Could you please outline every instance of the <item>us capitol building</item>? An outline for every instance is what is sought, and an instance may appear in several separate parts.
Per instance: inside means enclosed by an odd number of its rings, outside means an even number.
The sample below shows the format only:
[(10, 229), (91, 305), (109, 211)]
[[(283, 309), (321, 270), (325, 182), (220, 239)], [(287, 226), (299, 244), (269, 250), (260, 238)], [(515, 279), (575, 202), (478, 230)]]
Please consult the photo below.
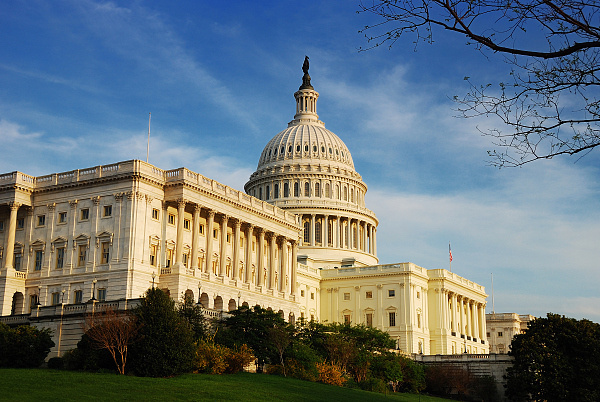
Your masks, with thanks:
[(163, 170), (139, 159), (36, 177), (17, 171), (0, 175), (0, 321), (10, 324), (25, 323), (53, 328), (57, 355), (75, 346), (81, 335), (81, 325), (72, 325), (68, 331), (62, 328), (101, 302), (121, 308), (155, 285), (179, 300), (186, 294), (203, 305), (206, 314), (215, 316), (243, 305), (259, 305), (282, 314), (290, 322), (298, 319), (366, 324), (388, 332), (403, 352), (425, 354), (489, 353), (485, 323), (486, 294), (484, 287), (444, 269), (426, 269), (411, 263), (379, 264), (377, 253), (377, 216), (365, 206), (366, 185), (355, 168), (349, 149), (337, 135), (327, 129), (316, 113), (318, 94), (312, 86), (306, 60), (302, 85), (294, 95), (296, 112), (288, 126), (269, 141), (260, 156), (257, 168), (241, 192), (185, 168)]

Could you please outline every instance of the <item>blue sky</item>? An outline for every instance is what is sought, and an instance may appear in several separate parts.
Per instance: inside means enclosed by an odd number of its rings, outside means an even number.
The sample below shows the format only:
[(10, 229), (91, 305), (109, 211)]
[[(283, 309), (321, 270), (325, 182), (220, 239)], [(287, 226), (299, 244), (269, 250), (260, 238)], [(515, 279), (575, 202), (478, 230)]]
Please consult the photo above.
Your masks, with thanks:
[(358, 14), (356, 1), (308, 1), (214, 2), (202, 1), (27, 1), (4, 2), (0, 11), (0, 172), (20, 171), (40, 175), (137, 158), (145, 160), (148, 113), (153, 112), (150, 162), (166, 170), (183, 166), (240, 189), (256, 167), (262, 147), (294, 117), (293, 94), (301, 83), (303, 56), (310, 56), (312, 84), (319, 93), (318, 113), (327, 128), (339, 135), (351, 150), (355, 166), (369, 187), (366, 203), (379, 216), (378, 250), (381, 263), (410, 261), (427, 268), (448, 268), (448, 241), (452, 241), (453, 271), (487, 287), (489, 313), (492, 309), (491, 276), (493, 272), (495, 311), (539, 315), (551, 312), (600, 322), (600, 179), (598, 150), (579, 160), (566, 158), (537, 162), (519, 169), (496, 169), (488, 166), (486, 151), (493, 148), (489, 138), (481, 136), (476, 128), (499, 127), (494, 118), (457, 119), (451, 97), (467, 93), (466, 75), (478, 83), (494, 83), (506, 78), (507, 68), (498, 55), (480, 53), (465, 44), (465, 38), (438, 32), (433, 45), (414, 45), (411, 36), (397, 42), (393, 48), (382, 47), (366, 52), (357, 51), (368, 44), (358, 29), (377, 20), (371, 15)]

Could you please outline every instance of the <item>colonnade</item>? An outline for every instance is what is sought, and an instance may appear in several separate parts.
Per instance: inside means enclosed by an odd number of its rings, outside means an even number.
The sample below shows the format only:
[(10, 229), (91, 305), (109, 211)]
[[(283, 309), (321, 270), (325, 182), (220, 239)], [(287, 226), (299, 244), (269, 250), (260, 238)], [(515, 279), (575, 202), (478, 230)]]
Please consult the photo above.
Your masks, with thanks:
[(376, 242), (376, 226), (364, 220), (342, 216), (323, 214), (302, 214), (301, 219), (303, 230), (303, 246), (316, 246), (353, 249), (365, 252), (373, 255), (377, 255)]
[(453, 336), (465, 336), (467, 340), (478, 341), (483, 341), (486, 339), (485, 314), (485, 304), (448, 290), (443, 289), (436, 289), (437, 295), (437, 302), (440, 312), (439, 317), (441, 328), (451, 331)]
[[(174, 265), (183, 264), (184, 234), (184, 217), (187, 206), (193, 208), (191, 250), (190, 267), (194, 273), (197, 269), (208, 275), (212, 270), (215, 255), (213, 230), (219, 224), (220, 238), (220, 246), (216, 276), (231, 279), (238, 283), (251, 284), (261, 289), (267, 289), (285, 294), (295, 295), (296, 291), (297, 271), (297, 240), (289, 238), (242, 220), (186, 200), (178, 199), (177, 203), (178, 215)], [(205, 232), (204, 257), (200, 256), (200, 216), (203, 208), (206, 212), (206, 228)], [(227, 273), (227, 228), (232, 227), (231, 273)], [(242, 231), (246, 240), (241, 248)], [(165, 213), (169, 203), (165, 202), (164, 207)], [(244, 267), (243, 272), (240, 268), (240, 260)], [(265, 244), (268, 248), (268, 252), (264, 254)], [(256, 248), (253, 254), (254, 237)]]

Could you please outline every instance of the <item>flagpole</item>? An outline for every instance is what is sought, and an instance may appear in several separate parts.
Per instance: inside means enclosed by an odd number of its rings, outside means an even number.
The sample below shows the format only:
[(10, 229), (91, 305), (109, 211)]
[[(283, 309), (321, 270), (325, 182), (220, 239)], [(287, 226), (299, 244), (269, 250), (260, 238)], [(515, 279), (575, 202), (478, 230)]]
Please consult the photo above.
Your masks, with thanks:
[(449, 244), (449, 271), (452, 272), (451, 263), (453, 258), (452, 255), (450, 241)]
[(149, 114), (149, 118), (148, 131), (147, 148), (147, 157), (146, 161), (148, 164), (149, 158), (149, 150), (150, 132), (151, 114), (150, 112)]

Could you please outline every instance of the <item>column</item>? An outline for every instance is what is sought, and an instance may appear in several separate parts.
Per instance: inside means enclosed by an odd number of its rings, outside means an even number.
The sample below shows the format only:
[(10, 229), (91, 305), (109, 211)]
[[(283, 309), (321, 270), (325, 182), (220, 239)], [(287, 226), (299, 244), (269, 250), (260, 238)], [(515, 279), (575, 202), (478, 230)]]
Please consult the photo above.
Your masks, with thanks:
[(200, 217), (201, 207), (199, 204), (195, 204), (194, 207), (192, 234), (191, 262), (190, 266), (194, 272), (198, 267), (198, 245), (199, 239), (198, 239), (200, 227)]
[(486, 332), (485, 309), (485, 304), (481, 303), (480, 305), (479, 312), (479, 321), (480, 319), (479, 334), (481, 340), (486, 340)]
[(291, 295), (295, 296), (296, 292), (297, 274), (297, 249), (298, 245), (297, 241), (293, 240), (291, 242), (292, 251), (291, 260), (290, 291)]
[[(246, 241), (246, 246), (245, 253), (246, 251), (245, 260), (245, 264), (246, 268), (245, 272), (245, 276), (242, 280), (246, 283), (250, 283), (251, 279), (252, 272), (252, 259), (253, 229), (253, 224), (248, 224), (246, 228), (246, 235), (245, 233)], [(256, 276), (256, 271), (255, 274)]]
[(471, 306), (471, 301), (467, 299), (466, 304), (466, 311), (467, 331), (466, 335), (468, 336), (472, 336), (472, 325)]
[(370, 224), (368, 226), (369, 235), (368, 233), (369, 241), (369, 248), (368, 252), (371, 254), (373, 254), (373, 226), (374, 225)]
[(324, 219), (322, 221), (323, 228), (322, 229), (322, 246), (327, 247), (329, 247), (329, 241), (328, 243), (329, 233), (329, 215), (324, 215)]
[(257, 285), (262, 287), (264, 284), (264, 245), (265, 233), (263, 228), (258, 228), (257, 263), (256, 276), (257, 274)]
[(21, 204), (13, 201), (9, 202), (10, 212), (9, 224), (5, 256), (5, 263), (4, 268), (13, 268), (14, 252), (15, 237), (16, 233), (17, 220), (17, 216), (18, 210)]
[(316, 219), (315, 218), (315, 214), (311, 214), (311, 218), (310, 225), (311, 229), (310, 230), (310, 246), (316, 246), (315, 237), (315, 228), (316, 224), (315, 223)]
[(177, 200), (178, 210), (178, 221), (176, 231), (176, 254), (174, 264), (181, 264), (183, 259), (183, 228), (184, 224), (185, 202), (182, 198)]
[(276, 237), (275, 233), (271, 233), (270, 240), (270, 246), (269, 250), (270, 254), (269, 269), (269, 289), (275, 289), (275, 274), (276, 270), (275, 261), (275, 255), (277, 246), (276, 243)]
[(279, 290), (282, 291), (286, 294), (288, 293), (288, 287), (286, 282), (289, 282), (288, 269), (288, 244), (287, 240), (284, 236), (281, 243), (282, 251), (282, 255), (280, 267), (280, 281), (281, 285)]
[(352, 249), (352, 244), (353, 246), (352, 239), (352, 224), (351, 226), (352, 221), (349, 217), (347, 220), (347, 247), (348, 249)]
[(239, 249), (240, 235), (241, 221), (238, 219), (234, 219), (234, 228), (233, 249), (232, 256), (233, 262), (232, 267), (233, 271), (233, 279), (237, 281), (239, 278)]
[(211, 270), (213, 259), (213, 228), (214, 218), (215, 212), (212, 210), (208, 210), (208, 214), (207, 221), (205, 237), (206, 239), (206, 248), (205, 246), (206, 251), (204, 272), (207, 273), (211, 272)]
[(367, 231), (368, 226), (367, 222), (363, 222), (363, 250), (364, 252), (368, 252), (368, 251), (367, 244), (368, 246)]
[(452, 293), (451, 298), (451, 331), (455, 333), (457, 332), (456, 329), (457, 325), (456, 324), (456, 309), (457, 305), (456, 298), (457, 300), (456, 293)]
[(374, 226), (373, 231), (373, 236), (372, 240), (373, 246), (373, 255), (376, 256), (377, 256), (377, 252), (376, 237), (376, 232), (377, 230)]
[(458, 310), (457, 325), (458, 329), (457, 332), (457, 336), (464, 334), (463, 330), (464, 326), (463, 324), (462, 309), (462, 297), (457, 295), (457, 306)]
[(227, 231), (227, 225), (228, 219), (227, 215), (223, 214), (221, 220), (221, 228), (220, 233), (221, 231), (220, 252), (220, 259), (219, 276), (224, 277), (226, 273), (226, 265)]

